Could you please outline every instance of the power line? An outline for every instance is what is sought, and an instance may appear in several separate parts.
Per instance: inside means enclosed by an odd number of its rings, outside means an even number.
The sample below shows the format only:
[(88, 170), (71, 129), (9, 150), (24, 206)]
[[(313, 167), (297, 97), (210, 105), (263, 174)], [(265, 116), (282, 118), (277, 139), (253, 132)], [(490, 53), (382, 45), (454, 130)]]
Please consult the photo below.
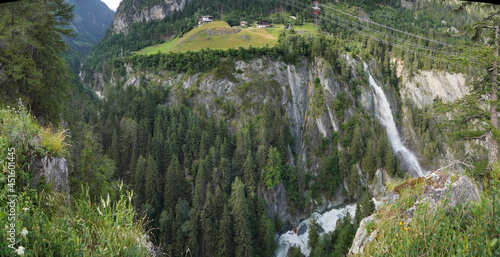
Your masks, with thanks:
[(441, 45), (448, 46), (453, 46), (449, 44), (448, 44), (438, 41), (421, 36), (411, 33), (394, 28), (381, 24), (371, 21), (371, 20), (360, 17), (341, 11), (329, 6), (322, 4), (320, 4), (322, 7), (338, 12), (351, 17), (354, 18), (382, 27), (388, 29), (401, 33), (415, 37), (433, 42)]
[[(334, 17), (340, 21), (341, 22), (351, 24), (351, 25), (361, 27), (359, 28), (364, 29), (384, 37), (390, 38), (396, 41), (400, 41), (402, 44), (406, 44), (411, 45), (417, 48), (420, 48), (424, 50), (433, 52), (437, 52), (448, 55), (455, 53), (440, 50), (430, 47), (409, 41), (377, 30), (371, 28), (362, 24), (356, 23), (333, 14), (330, 14), (330, 16)], [(307, 5), (301, 2), (300, 2), (293, 0), (288, 0), (294, 2), (297, 4), (305, 6), (302, 8), (307, 8)]]
[[(331, 16), (339, 19), (339, 21), (328, 18), (324, 16), (317, 16), (320, 18), (328, 21), (356, 33), (362, 34), (372, 40), (377, 41), (389, 45), (408, 50), (409, 51), (419, 53), (425, 55), (427, 54), (418, 52), (414, 50), (383, 39), (378, 38), (361, 30), (347, 26), (346, 22), (352, 25), (357, 26), (359, 25), (349, 21), (337, 16), (333, 15)], [(311, 13), (307, 8), (306, 4), (293, 0), (277, 0), (290, 5), (300, 9), (304, 11)], [(402, 39), (398, 39), (398, 40), (408, 44), (413, 44)], [(427, 57), (433, 59), (437, 58), (430, 55), (427, 55)], [(385, 35), (383, 36), (393, 37), (389, 35)], [(431, 51), (433, 50), (428, 50)]]
[[(338, 19), (338, 21), (321, 15), (316, 15), (317, 17), (330, 22), (344, 28), (367, 37), (370, 40), (379, 42), (388, 45), (399, 48), (405, 51), (412, 52), (426, 58), (431, 59), (435, 61), (447, 63), (443, 58), (439, 58), (416, 50), (404, 45), (400, 45), (390, 41), (376, 37), (361, 30), (348, 26), (347, 23), (357, 26), (363, 27), (363, 26), (344, 19), (335, 15), (330, 15), (334, 18)], [(313, 15), (313, 13), (309, 10), (309, 6), (301, 2), (294, 0), (277, 0), (283, 3), (294, 7), (307, 12)], [(402, 39), (397, 38), (397, 40), (402, 41), (406, 44), (415, 46), (415, 44)], [(477, 69), (466, 67), (467, 71), (476, 71)], [(396, 38), (396, 37), (379, 32), (390, 38)], [(427, 49), (427, 51), (436, 52), (436, 50)], [(443, 53), (449, 55), (450, 53), (440, 51), (438, 52)], [(419, 45), (421, 48), (426, 46)], [(367, 29), (373, 31), (373, 30), (369, 28)]]

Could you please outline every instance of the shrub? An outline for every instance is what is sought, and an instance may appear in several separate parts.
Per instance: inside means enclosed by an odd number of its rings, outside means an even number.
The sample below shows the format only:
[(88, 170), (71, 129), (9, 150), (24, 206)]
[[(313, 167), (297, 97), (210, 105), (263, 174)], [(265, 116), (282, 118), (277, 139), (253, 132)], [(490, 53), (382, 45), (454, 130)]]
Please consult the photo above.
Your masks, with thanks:
[(67, 134), (66, 133), (67, 130), (63, 129), (45, 128), (40, 128), (41, 136), (41, 145), (47, 154), (54, 156), (62, 156), (66, 155), (69, 147), (69, 144), (66, 143)]

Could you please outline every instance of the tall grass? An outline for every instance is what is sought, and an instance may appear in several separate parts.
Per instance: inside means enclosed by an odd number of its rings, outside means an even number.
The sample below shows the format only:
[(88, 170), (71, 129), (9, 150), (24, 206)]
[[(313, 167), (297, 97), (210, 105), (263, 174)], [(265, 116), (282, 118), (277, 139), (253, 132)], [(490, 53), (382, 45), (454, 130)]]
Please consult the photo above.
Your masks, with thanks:
[(54, 156), (65, 156), (68, 152), (69, 145), (70, 144), (66, 143), (67, 133), (66, 135), (67, 130), (63, 129), (45, 128), (41, 128), (40, 133), (41, 131), (41, 147), (45, 150), (47, 154)]
[(370, 256), (500, 256), (500, 246), (499, 242), (500, 236), (500, 204), (498, 198), (500, 191), (499, 170), (495, 169), (492, 177), (490, 190), (484, 192), (478, 202), (447, 208), (445, 202), (442, 207), (435, 209), (422, 201), (411, 219), (401, 213), (423, 196), (422, 183), (412, 187), (408, 187), (400, 191), (400, 198), (393, 204), (384, 206), (376, 212), (380, 221), (375, 228), (378, 232), (376, 239), (365, 246), (365, 255)]
[(0, 109), (0, 128), (1, 142), (15, 148), (20, 157), (25, 157), (29, 158), (33, 155), (48, 155), (58, 157), (66, 155), (68, 151), (69, 145), (67, 142), (67, 131), (63, 129), (49, 128), (41, 127), (36, 120), (22, 104), (19, 104), (17, 108), (7, 107), (9, 108)]
[[(30, 160), (35, 157), (44, 155), (59, 156), (66, 154), (69, 146), (66, 142), (67, 135), (65, 130), (41, 127), (21, 104), (17, 109), (9, 108), (0, 109), (0, 256), (16, 256), (20, 254), (27, 256), (149, 256), (152, 246), (144, 229), (145, 225), (143, 220), (134, 221), (135, 212), (131, 203), (133, 192), (122, 192), (123, 183), (115, 185), (119, 190), (119, 197), (114, 201), (108, 196), (97, 203), (91, 201), (89, 194), (89, 189), (82, 188), (83, 195), (69, 202), (65, 194), (54, 192), (46, 185), (39, 185), (35, 188), (31, 187), (32, 177), (29, 168)], [(16, 148), (15, 163), (15, 187), (10, 188), (8, 178), (9, 171), (8, 158), (9, 148)], [(9, 220), (9, 213), (8, 197), (12, 194), (17, 194), (15, 209), (15, 220)], [(15, 249), (9, 248), (8, 233), (11, 223), (15, 228)]]

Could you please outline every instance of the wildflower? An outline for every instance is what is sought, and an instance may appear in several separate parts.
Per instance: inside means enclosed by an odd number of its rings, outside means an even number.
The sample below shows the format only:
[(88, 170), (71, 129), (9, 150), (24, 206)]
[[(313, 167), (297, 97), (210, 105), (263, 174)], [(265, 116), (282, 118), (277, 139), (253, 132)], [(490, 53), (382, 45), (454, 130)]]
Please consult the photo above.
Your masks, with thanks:
[(25, 248), (21, 246), (20, 245), (18, 249), (16, 249), (16, 253), (19, 255), (24, 255), (24, 250)]
[(398, 237), (398, 234), (396, 234), (396, 237)]
[(402, 222), (400, 222), (399, 225), (402, 225)]
[(391, 246), (394, 244), (390, 243), (390, 247)]
[(25, 236), (28, 234), (28, 230), (25, 228), (23, 228), (21, 232), (22, 235)]
[(30, 208), (26, 207), (22, 209), (25, 211), (28, 211), (29, 209)]
[(408, 230), (407, 227), (405, 227), (403, 228), (407, 231)]

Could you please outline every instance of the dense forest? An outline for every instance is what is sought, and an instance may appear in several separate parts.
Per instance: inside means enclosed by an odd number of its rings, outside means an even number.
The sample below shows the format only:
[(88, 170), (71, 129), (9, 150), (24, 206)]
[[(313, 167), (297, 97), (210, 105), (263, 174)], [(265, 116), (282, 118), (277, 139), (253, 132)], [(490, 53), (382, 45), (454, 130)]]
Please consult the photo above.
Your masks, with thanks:
[[(61, 0), (31, 0), (4, 4), (0, 10), (0, 153), (10, 157), (0, 162), (3, 172), (0, 177), (1, 198), (0, 227), (9, 226), (7, 194), (10, 187), (18, 193), (15, 250), (8, 242), (8, 234), (1, 235), (0, 255), (49, 256), (53, 255), (140, 256), (275, 256), (277, 247), (277, 238), (331, 199), (340, 197), (344, 204), (356, 204), (355, 215), (346, 214), (337, 222), (335, 231), (324, 233), (314, 217), (308, 227), (310, 256), (342, 256), (347, 254), (362, 220), (376, 212), (369, 183), (376, 183), (378, 171), (399, 182), (408, 179), (399, 156), (393, 150), (385, 128), (366, 104), (366, 92), (371, 92), (368, 74), (373, 74), (388, 96), (398, 128), (411, 128), (406, 141), (418, 155), (421, 166), (436, 171), (454, 146), (457, 158), (467, 158), (466, 173), (481, 183), (490, 181), (484, 170), (492, 159), (480, 145), (467, 145), (459, 138), (476, 139), (488, 133), (489, 143), (499, 136), (489, 125), (464, 125), (471, 120), (479, 117), (481, 124), (491, 124), (477, 100), (495, 87), (496, 77), (488, 75), (494, 63), (461, 65), (459, 58), (445, 59), (450, 50), (455, 54), (470, 50), (462, 46), (479, 36), (450, 37), (450, 27), (473, 29), (483, 11), (472, 10), (466, 15), (451, 15), (457, 5), (438, 2), (409, 1), (411, 8), (396, 0), (378, 1), (359, 0), (347, 2), (325, 1), (321, 17), (316, 17), (299, 3), (310, 5), (306, 0), (293, 5), (288, 1), (192, 1), (163, 19), (130, 24), (127, 33), (114, 33), (110, 28), (80, 64), (80, 57), (73, 58), (67, 44), (78, 52), (86, 52), (100, 35), (91, 28), (77, 41), (70, 41), (75, 35), (70, 26), (76, 7)], [(285, 11), (297, 17), (291, 29), (280, 29), (275, 46), (221, 49), (139, 55), (135, 51), (182, 36), (196, 26), (198, 15), (209, 14), (236, 27), (240, 20), (282, 19), (271, 15)], [(280, 67), (331, 70), (328, 76), (341, 88), (327, 104), (323, 78), (311, 76), (307, 86), (309, 108), (306, 115), (317, 120), (331, 108), (340, 126), (329, 134), (319, 134), (315, 140), (305, 124), (299, 129), (305, 133), (296, 135), (281, 94), (283, 85), (260, 74), (253, 81), (241, 82), (237, 77), (247, 74), (237, 67), (255, 60), (280, 63)], [(398, 76), (398, 60), (412, 77), (424, 70), (467, 73), (472, 68), (482, 70), (475, 86), (479, 93), (450, 105), (438, 98), (432, 106), (419, 107), (402, 96), (403, 80)], [(35, 163), (45, 158), (67, 160), (70, 198), (52, 188), (34, 172)], [(235, 98), (216, 97), (207, 104), (197, 100), (211, 93), (199, 90), (204, 79), (233, 84)], [(165, 1), (124, 1), (116, 13), (145, 10)], [(494, 191), (486, 194), (476, 212), (478, 217), (496, 215)], [(374, 40), (373, 26), (349, 16), (332, 16), (338, 10), (408, 33), (384, 28), (381, 40)], [(277, 214), (268, 198), (282, 195), (286, 202), (288, 220)], [(183, 78), (176, 84), (167, 86), (145, 78), (156, 76)], [(303, 23), (318, 24), (317, 33), (297, 33), (293, 27)], [(7, 175), (14, 159), (11, 148), (17, 149), (15, 187)], [(446, 112), (465, 111), (454, 120), (445, 118)], [(442, 217), (448, 232), (456, 228), (443, 217), (454, 216), (445, 212)], [(303, 256), (301, 249), (292, 247), (287, 256)], [(187, 87), (181, 81), (195, 75), (193, 86)], [(408, 197), (396, 203), (404, 206), (418, 198)], [(254, 92), (266, 97), (257, 104), (253, 103)], [(491, 55), (479, 42), (472, 46)], [(129, 84), (130, 76), (138, 76), (138, 83)], [(400, 43), (383, 43), (396, 37)], [(498, 236), (498, 232), (489, 231), (486, 236)], [(411, 248), (418, 252), (417, 239)], [(369, 70), (363, 67), (363, 61), (369, 62)], [(373, 255), (385, 255), (371, 248)], [(457, 47), (444, 47), (436, 41)], [(257, 110), (252, 116), (244, 110)], [(471, 237), (474, 246), (479, 237)], [(100, 89), (97, 80), (105, 85)]]

